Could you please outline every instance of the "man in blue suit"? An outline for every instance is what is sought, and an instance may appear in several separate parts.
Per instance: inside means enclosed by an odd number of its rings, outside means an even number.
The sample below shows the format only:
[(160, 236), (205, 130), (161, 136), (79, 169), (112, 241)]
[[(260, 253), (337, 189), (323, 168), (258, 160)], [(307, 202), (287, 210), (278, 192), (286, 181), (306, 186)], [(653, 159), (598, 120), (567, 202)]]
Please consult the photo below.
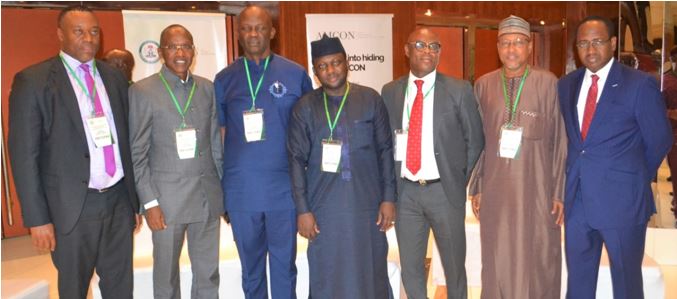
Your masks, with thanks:
[(641, 269), (648, 218), (656, 211), (650, 184), (652, 178), (671, 145), (672, 137), (664, 103), (657, 82), (650, 75), (629, 68), (612, 59), (617, 43), (612, 24), (608, 19), (592, 16), (584, 19), (577, 28), (576, 47), (580, 59), (585, 66), (563, 77), (558, 84), (559, 98), (569, 140), (565, 194), (566, 261), (569, 273), (568, 278), (567, 298), (585, 299), (595, 297), (599, 264), (603, 243), (610, 259), (614, 298), (643, 298)]

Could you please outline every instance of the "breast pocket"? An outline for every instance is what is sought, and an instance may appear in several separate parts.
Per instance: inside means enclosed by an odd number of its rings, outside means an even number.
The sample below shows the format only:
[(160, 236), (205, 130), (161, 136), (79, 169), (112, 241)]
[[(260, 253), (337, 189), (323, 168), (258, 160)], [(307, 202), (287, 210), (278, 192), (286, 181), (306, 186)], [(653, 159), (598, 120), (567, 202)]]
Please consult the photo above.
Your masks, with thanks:
[(516, 119), (516, 125), (523, 127), (523, 137), (527, 139), (539, 139), (543, 138), (544, 130), (545, 123), (544, 123), (542, 114), (539, 112), (519, 110), (515, 115)]
[(355, 148), (367, 148), (371, 146), (373, 141), (373, 122), (370, 120), (356, 120), (354, 122), (351, 134), (352, 136), (352, 142)]

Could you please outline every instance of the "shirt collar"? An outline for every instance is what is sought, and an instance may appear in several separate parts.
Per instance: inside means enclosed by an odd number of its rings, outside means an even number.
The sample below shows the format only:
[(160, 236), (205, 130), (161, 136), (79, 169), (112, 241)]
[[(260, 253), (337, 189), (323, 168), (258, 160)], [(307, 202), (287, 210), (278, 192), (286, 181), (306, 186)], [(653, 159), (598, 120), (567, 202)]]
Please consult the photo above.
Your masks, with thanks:
[(613, 58), (609, 60), (609, 61), (605, 66), (600, 69), (595, 73), (586, 68), (585, 77), (586, 78), (590, 78), (591, 75), (595, 74), (600, 77), (598, 78), (601, 80), (606, 80), (607, 77), (609, 73), (614, 60), (614, 58)]
[(416, 80), (423, 80), (424, 82), (423, 86), (423, 90), (427, 90), (428, 89), (432, 86), (434, 85), (436, 77), (436, 69), (433, 71), (421, 78), (416, 77), (410, 70), (410, 72), (408, 78), (408, 86), (416, 86), (414, 82)]
[[(63, 51), (60, 51), (60, 54), (64, 61), (70, 66), (73, 71), (77, 71), (83, 63), (79, 61), (73, 57)], [(93, 60), (94, 61), (93, 59), (84, 63), (90, 65), (90, 70), (94, 69), (93, 68)]]
[(182, 80), (175, 74), (170, 70), (163, 64), (161, 70), (163, 76), (171, 85), (184, 84), (191, 82), (192, 78), (191, 72), (189, 70), (185, 80)]
[[(254, 60), (247, 59), (245, 55), (242, 56), (242, 57), (245, 63), (250, 63), (247, 65), (251, 68), (253, 66), (254, 66), (261, 69), (265, 66), (265, 62), (266, 58), (262, 58), (257, 66)], [(275, 54), (271, 51), (268, 57), (270, 57), (268, 64), (269, 63), (270, 64), (274, 59)]]

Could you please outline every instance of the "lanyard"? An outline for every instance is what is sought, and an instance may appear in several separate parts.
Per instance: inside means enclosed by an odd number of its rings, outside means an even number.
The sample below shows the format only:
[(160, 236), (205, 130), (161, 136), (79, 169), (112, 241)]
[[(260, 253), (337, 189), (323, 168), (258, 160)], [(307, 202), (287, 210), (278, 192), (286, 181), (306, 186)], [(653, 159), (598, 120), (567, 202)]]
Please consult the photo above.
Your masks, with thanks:
[[(75, 72), (71, 67), (66, 61), (61, 54), (59, 56), (66, 67), (70, 73), (75, 79), (78, 84), (85, 93), (90, 100), (91, 102), (92, 111), (91, 114), (95, 116), (95, 105), (96, 87), (96, 83), (94, 83), (92, 92), (90, 95), (89, 89), (85, 87), (85, 86)], [(94, 77), (96, 76), (96, 72), (97, 70), (96, 66), (96, 62), (97, 61), (93, 60), (93, 71)]]
[(328, 125), (330, 130), (330, 134), (329, 141), (333, 140), (333, 132), (341, 113), (350, 89), (350, 84), (351, 83), (347, 82), (347, 87), (336, 115), (332, 124), (328, 108), (327, 100), (327, 96), (325, 92), (323, 91), (324, 104)]
[(255, 110), (255, 106), (256, 98), (258, 94), (260, 88), (269, 62), (270, 56), (270, 55), (265, 59), (264, 69), (262, 74), (258, 81), (257, 86), (255, 91), (253, 90), (251, 77), (248, 65), (246, 58), (244, 58), (244, 62), (250, 93), (252, 100), (252, 105), (250, 109), (250, 111), (254, 111)]
[(522, 76), (520, 84), (512, 107), (510, 107), (510, 99), (507, 94), (507, 90), (506, 85), (507, 85), (505, 77), (505, 70), (501, 71), (501, 76), (504, 98), (506, 110), (507, 108), (510, 113), (508, 123), (509, 127), (511, 127), (513, 122), (516, 111), (516, 109), (520, 99), (525, 80), (528, 74), (529, 70), (528, 65), (526, 69)]
[[(425, 91), (424, 97), (423, 99), (425, 100), (431, 91), (434, 90), (435, 84), (433, 84), (433, 85), (426, 93)], [(411, 106), (408, 105), (407, 108), (407, 124), (409, 123), (410, 117), (410, 110)], [(405, 91), (405, 97), (403, 98), (407, 99), (408, 93), (408, 88), (406, 88)], [(412, 104), (413, 106), (413, 103)]]
[(181, 128), (182, 129), (186, 127), (185, 120), (185, 114), (192, 101), (193, 96), (196, 88), (196, 82), (194, 79), (193, 82), (192, 87), (185, 105), (183, 109), (182, 109), (168, 83), (160, 71), (159, 75), (173, 101), (174, 105), (182, 119)]

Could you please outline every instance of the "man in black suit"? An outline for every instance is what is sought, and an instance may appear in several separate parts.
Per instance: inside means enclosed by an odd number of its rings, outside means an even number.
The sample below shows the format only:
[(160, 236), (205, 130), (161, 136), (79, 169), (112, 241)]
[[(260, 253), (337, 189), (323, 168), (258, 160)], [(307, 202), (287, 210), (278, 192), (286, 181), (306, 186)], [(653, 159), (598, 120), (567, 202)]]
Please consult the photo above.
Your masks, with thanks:
[(127, 82), (121, 73), (93, 58), (100, 45), (100, 30), (97, 18), (89, 8), (79, 6), (66, 8), (59, 14), (57, 35), (61, 43), (61, 51), (59, 55), (21, 71), (15, 77), (10, 95), (9, 146), (12, 167), (25, 225), (30, 228), (34, 246), (41, 251), (51, 251), (53, 262), (58, 271), (59, 298), (86, 298), (91, 278), (95, 269), (100, 278), (99, 285), (104, 298), (132, 298), (132, 239), (138, 202), (135, 190), (128, 136), (127, 113), (128, 109)]

